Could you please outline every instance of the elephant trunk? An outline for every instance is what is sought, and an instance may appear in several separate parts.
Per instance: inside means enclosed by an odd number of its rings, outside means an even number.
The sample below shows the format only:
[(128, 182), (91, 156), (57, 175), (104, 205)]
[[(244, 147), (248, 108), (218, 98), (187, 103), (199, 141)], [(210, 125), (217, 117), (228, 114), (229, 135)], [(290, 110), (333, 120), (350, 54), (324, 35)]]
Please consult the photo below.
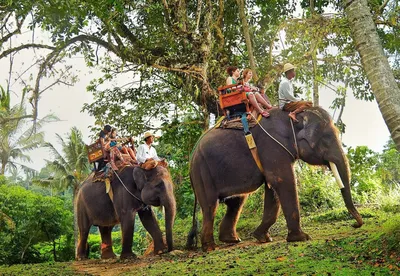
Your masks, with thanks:
[(175, 219), (176, 211), (176, 204), (174, 196), (173, 195), (169, 197), (161, 204), (164, 206), (165, 210), (165, 219), (166, 239), (167, 243), (168, 251), (169, 252), (173, 250), (173, 224)]
[(348, 163), (346, 158), (343, 152), (341, 153), (342, 158), (334, 162), (329, 162), (332, 171), (341, 190), (342, 196), (344, 200), (347, 209), (357, 222), (352, 226), (356, 228), (363, 226), (363, 221), (360, 214), (355, 207), (352, 198), (350, 188), (350, 176)]

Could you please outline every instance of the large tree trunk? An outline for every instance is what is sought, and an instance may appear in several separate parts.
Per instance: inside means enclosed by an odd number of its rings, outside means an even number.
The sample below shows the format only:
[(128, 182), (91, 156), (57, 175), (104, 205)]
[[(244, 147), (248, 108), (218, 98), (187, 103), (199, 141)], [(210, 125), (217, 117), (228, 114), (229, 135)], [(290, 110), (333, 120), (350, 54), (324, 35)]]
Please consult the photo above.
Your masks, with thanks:
[(239, 7), (239, 15), (242, 23), (243, 29), (243, 33), (245, 38), (250, 64), (251, 69), (253, 73), (253, 78), (255, 82), (258, 80), (258, 75), (257, 75), (255, 59), (254, 57), (250, 34), (249, 26), (247, 20), (245, 10), (246, 5), (244, 0), (237, 0), (237, 3)]
[(374, 94), (378, 103), (380, 110), (398, 150), (400, 151), (400, 90), (396, 83), (394, 76), (384, 52), (368, 5), (367, 0), (344, 0), (344, 6), (345, 10), (353, 36), (356, 48), (361, 57), (362, 64), (372, 88)]

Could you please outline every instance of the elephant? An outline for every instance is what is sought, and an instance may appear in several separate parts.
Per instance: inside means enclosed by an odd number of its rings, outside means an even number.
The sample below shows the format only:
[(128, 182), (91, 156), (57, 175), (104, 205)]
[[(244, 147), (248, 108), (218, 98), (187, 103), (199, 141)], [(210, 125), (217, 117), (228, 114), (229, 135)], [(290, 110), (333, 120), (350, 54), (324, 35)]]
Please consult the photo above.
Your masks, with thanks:
[[(272, 241), (268, 230), (276, 222), (280, 206), (287, 222), (288, 233), (286, 238), (288, 242), (309, 240), (310, 236), (302, 231), (300, 224), (299, 204), (293, 166), (297, 159), (301, 159), (309, 164), (326, 166), (331, 169), (340, 186), (343, 199), (348, 210), (356, 221), (353, 227), (361, 227), (363, 223), (362, 218), (353, 203), (349, 186), (350, 178), (349, 165), (338, 137), (338, 131), (327, 111), (319, 107), (313, 107), (297, 115), (298, 123), (291, 122), (288, 113), (274, 107), (270, 112), (270, 118), (262, 118), (259, 124), (250, 129), (255, 142), (262, 170), (257, 165), (246, 142), (245, 136), (242, 130), (216, 128), (210, 130), (201, 137), (193, 151), (190, 162), (190, 177), (195, 196), (195, 210), (197, 201), (201, 207), (203, 217), (201, 235), (202, 250), (207, 251), (214, 250), (216, 246), (213, 235), (214, 218), (218, 204), (222, 200), (227, 206), (227, 210), (219, 226), (219, 240), (228, 243), (236, 243), (241, 241), (236, 232), (236, 225), (243, 206), (249, 194), (257, 189), (265, 182), (265, 191), (263, 217), (261, 223), (252, 234), (261, 243)], [(193, 247), (195, 236), (198, 228), (194, 224), (188, 236), (187, 247)], [(192, 220), (195, 221), (196, 211)]]
[(77, 260), (87, 259), (88, 253), (88, 247), (87, 240), (90, 228), (93, 225), (98, 226), (101, 236), (102, 241), (101, 248), (101, 259), (116, 258), (112, 248), (111, 231), (116, 224), (121, 224), (122, 238), (122, 251), (120, 257), (122, 259), (135, 257), (132, 248), (135, 215), (138, 213), (142, 224), (152, 237), (154, 244), (154, 254), (162, 254), (166, 248), (163, 240), (162, 233), (152, 210), (150, 206), (163, 206), (165, 209), (165, 223), (167, 247), (168, 252), (173, 250), (173, 224), (176, 213), (176, 203), (173, 190), (173, 184), (168, 169), (158, 166), (151, 170), (145, 170), (139, 167), (127, 167), (121, 171), (118, 171), (113, 175), (110, 183), (113, 191), (113, 202), (106, 192), (105, 183), (100, 181), (94, 182), (90, 178), (83, 183), (78, 193), (76, 202), (79, 233), (79, 241), (77, 251)]

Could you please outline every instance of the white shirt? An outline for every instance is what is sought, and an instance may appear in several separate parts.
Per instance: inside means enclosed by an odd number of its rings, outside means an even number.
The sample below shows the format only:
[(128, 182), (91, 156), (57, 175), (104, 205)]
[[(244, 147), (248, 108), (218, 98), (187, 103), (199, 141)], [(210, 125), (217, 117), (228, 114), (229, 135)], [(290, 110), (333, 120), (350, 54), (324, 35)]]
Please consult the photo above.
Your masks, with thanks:
[(299, 98), (294, 97), (294, 91), (293, 87), (292, 80), (288, 80), (287, 78), (283, 77), (283, 79), (280, 83), (278, 92), (279, 94), (279, 108), (282, 109), (285, 104), (288, 103), (302, 100)]
[(160, 161), (160, 159), (158, 156), (155, 148), (151, 146), (150, 147), (145, 143), (138, 147), (137, 154), (136, 158), (139, 163), (143, 163), (147, 160), (146, 159), (152, 158), (157, 161)]

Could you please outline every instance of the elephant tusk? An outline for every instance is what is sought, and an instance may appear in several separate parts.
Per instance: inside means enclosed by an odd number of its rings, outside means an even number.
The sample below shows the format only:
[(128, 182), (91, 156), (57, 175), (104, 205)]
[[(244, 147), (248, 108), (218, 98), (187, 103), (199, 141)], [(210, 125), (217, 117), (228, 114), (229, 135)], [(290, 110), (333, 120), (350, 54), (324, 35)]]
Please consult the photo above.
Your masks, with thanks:
[(344, 187), (343, 183), (340, 177), (337, 167), (334, 162), (329, 162), (332, 172), (340, 189), (343, 189)]

